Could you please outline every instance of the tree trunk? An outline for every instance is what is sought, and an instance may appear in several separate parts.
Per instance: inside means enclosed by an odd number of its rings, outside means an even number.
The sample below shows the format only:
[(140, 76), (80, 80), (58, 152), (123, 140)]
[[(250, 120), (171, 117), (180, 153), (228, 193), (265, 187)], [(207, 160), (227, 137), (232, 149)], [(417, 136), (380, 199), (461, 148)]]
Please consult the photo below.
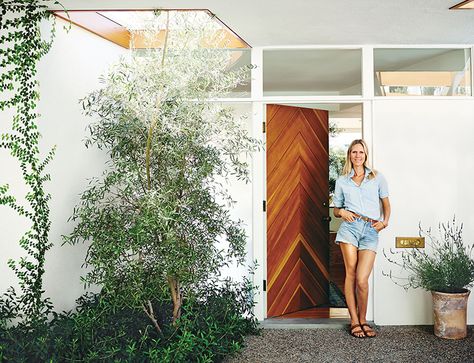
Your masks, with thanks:
[(176, 278), (169, 276), (168, 275), (168, 280), (171, 292), (173, 303), (173, 316), (172, 323), (175, 324), (181, 313), (182, 300), (179, 282)]

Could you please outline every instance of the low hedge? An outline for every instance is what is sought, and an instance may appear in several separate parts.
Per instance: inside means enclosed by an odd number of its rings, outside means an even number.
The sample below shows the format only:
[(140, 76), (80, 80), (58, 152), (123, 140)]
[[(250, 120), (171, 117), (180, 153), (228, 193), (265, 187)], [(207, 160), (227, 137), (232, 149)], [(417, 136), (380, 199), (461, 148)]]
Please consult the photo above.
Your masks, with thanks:
[[(216, 282), (204, 287), (198, 287), (194, 293), (184, 300), (181, 317), (174, 326), (168, 321), (161, 321), (163, 328), (163, 336), (159, 336), (142, 310), (127, 308), (116, 308), (114, 304), (98, 294), (87, 294), (78, 299), (75, 311), (55, 314), (51, 321), (33, 326), (25, 326), (21, 324), (7, 328), (0, 328), (0, 361), (13, 362), (218, 362), (242, 349), (245, 335), (259, 333), (258, 323), (252, 312), (253, 305), (252, 288), (249, 284), (240, 284), (226, 280), (221, 283)], [(162, 317), (169, 316), (166, 310), (172, 308), (154, 302), (155, 310), (163, 312)]]

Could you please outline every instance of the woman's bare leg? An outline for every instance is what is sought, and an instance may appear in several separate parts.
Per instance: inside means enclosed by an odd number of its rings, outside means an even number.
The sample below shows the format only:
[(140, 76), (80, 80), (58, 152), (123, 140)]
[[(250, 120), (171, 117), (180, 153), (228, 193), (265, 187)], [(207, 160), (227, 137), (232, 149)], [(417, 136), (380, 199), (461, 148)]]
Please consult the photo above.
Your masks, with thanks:
[[(358, 261), (358, 252), (357, 248), (353, 245), (348, 243), (339, 243), (343, 256), (346, 274), (345, 279), (344, 289), (345, 297), (351, 319), (351, 326), (359, 323), (359, 318), (357, 312), (356, 299), (355, 295), (356, 283), (356, 272)], [(360, 333), (354, 333), (358, 336), (365, 336), (361, 330)]]
[[(368, 283), (368, 279), (373, 268), (374, 262), (376, 255), (375, 251), (367, 250), (360, 250), (358, 253), (358, 261), (356, 271), (357, 300), (358, 312), (358, 319), (361, 325), (362, 324), (366, 323), (366, 317), (368, 301), (368, 292), (369, 288)], [(375, 333), (369, 331), (367, 335), (375, 335)], [(371, 329), (366, 328), (367, 330)]]

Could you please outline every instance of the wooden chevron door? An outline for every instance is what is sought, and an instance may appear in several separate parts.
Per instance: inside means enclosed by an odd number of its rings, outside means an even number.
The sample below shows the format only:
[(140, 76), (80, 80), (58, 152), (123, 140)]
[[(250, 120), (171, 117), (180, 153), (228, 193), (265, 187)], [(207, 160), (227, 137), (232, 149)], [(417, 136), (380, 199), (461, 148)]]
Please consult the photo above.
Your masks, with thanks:
[(329, 192), (328, 129), (328, 112), (322, 110), (276, 105), (267, 105), (267, 293), (267, 317), (278, 316), (323, 304), (328, 303), (329, 287), (329, 210), (327, 205)]

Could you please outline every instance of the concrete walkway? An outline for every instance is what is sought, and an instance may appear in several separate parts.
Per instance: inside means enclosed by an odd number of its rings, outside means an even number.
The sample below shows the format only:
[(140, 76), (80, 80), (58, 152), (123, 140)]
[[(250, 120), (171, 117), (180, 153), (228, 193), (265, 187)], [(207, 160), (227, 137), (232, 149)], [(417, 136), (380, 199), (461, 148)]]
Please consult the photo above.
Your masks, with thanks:
[(250, 336), (246, 338), (246, 346), (240, 355), (227, 359), (225, 363), (241, 363), (245, 362), (254, 363), (266, 362), (279, 363), (314, 362), (318, 363), (327, 362), (395, 362), (399, 363), (412, 362), (460, 362), (465, 363), (474, 361), (474, 341), (473, 326), (469, 327), (467, 339), (455, 341), (441, 339), (433, 336), (433, 326), (392, 326), (376, 327), (377, 337), (361, 339), (351, 337), (347, 331), (347, 327), (336, 326), (317, 329), (276, 329), (268, 326), (264, 328), (260, 336)]

